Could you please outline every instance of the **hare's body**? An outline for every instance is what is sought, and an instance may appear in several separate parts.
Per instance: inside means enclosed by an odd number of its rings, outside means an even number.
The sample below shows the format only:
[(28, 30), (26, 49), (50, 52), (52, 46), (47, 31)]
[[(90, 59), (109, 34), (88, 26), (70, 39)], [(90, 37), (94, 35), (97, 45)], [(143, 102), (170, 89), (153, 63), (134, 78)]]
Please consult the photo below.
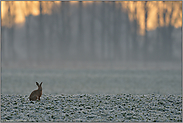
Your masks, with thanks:
[(38, 87), (38, 89), (33, 91), (30, 95), (29, 98), (30, 101), (34, 101), (38, 99), (39, 101), (42, 94), (42, 87), (41, 86), (43, 82), (40, 83), (40, 86), (38, 82), (36, 82), (36, 84)]

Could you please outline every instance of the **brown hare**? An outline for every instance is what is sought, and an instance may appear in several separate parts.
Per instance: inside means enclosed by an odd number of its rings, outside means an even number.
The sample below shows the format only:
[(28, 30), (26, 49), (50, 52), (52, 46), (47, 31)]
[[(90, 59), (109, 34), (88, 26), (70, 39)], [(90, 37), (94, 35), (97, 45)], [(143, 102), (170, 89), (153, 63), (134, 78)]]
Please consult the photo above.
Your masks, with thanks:
[(30, 101), (36, 101), (38, 99), (39, 101), (42, 94), (42, 87), (41, 86), (43, 82), (40, 83), (40, 85), (37, 81), (36, 84), (38, 87), (38, 89), (33, 91), (30, 95), (29, 98)]

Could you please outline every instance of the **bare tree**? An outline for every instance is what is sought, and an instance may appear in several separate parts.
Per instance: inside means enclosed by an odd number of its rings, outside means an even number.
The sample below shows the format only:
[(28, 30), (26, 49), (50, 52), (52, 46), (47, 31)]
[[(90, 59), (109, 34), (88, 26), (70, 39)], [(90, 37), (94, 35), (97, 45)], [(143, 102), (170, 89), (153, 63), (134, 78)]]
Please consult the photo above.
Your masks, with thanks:
[(120, 40), (120, 37), (122, 33), (121, 32), (121, 23), (122, 19), (121, 14), (122, 14), (121, 9), (121, 3), (118, 3), (119, 8), (116, 8), (116, 4), (117, 3), (113, 2), (113, 11), (114, 9), (113, 16), (113, 24), (114, 22), (113, 29), (113, 35), (114, 51), (114, 55), (115, 59), (120, 60), (123, 56), (122, 57), (121, 42), (123, 40)]
[(78, 38), (77, 43), (78, 41), (77, 46), (77, 50), (79, 58), (82, 59), (84, 55), (84, 51), (82, 50), (84, 50), (83, 45), (83, 5), (82, 1), (79, 1), (78, 12), (78, 33), (77, 31), (78, 35)]
[(70, 6), (70, 2), (66, 2), (65, 5), (65, 19), (66, 19), (65, 23), (66, 27), (65, 32), (66, 30), (65, 42), (64, 40), (65, 44), (66, 45), (64, 45), (66, 49), (63, 51), (65, 51), (64, 54), (64, 58), (68, 58), (69, 57), (69, 53), (68, 55), (70, 49), (71, 37), (71, 19), (70, 14), (71, 16), (70, 9), (71, 9)]
[(15, 35), (14, 36), (15, 32), (15, 9), (16, 9), (14, 5), (13, 1), (8, 1), (9, 2), (6, 2), (7, 7), (8, 5), (8, 19), (10, 27), (8, 28), (7, 29), (9, 35), (8, 38), (8, 43), (9, 41), (8, 45), (9, 51), (10, 51), (8, 55), (9, 55), (10, 60), (8, 61), (14, 61), (16, 59), (15, 44), (15, 39), (14, 41)]
[[(164, 60), (172, 60), (173, 55), (172, 51), (173, 53), (172, 46), (172, 33), (174, 28), (171, 24), (172, 20), (173, 9), (174, 9), (172, 4), (174, 3), (171, 2), (169, 2), (167, 3), (172, 5), (172, 9), (170, 13), (170, 17), (169, 15), (170, 20), (168, 24), (168, 26), (166, 26), (162, 27), (161, 32), (163, 40), (163, 48), (164, 46), (163, 50), (164, 48), (163, 52)], [(168, 23), (167, 22), (166, 15), (167, 17), (168, 13), (167, 10), (164, 10), (163, 16), (164, 24)]]
[(91, 11), (90, 9), (91, 13), (91, 20), (90, 18), (91, 22), (91, 58), (94, 58), (95, 54), (95, 31), (94, 33), (95, 29), (95, 13), (96, 9), (95, 11), (96, 7), (96, 3), (95, 0), (92, 4)]
[(126, 22), (126, 60), (129, 61), (130, 59), (131, 53), (130, 46), (130, 42), (129, 37), (130, 39), (130, 32), (131, 34), (130, 29), (131, 27), (130, 24), (129, 20), (130, 22), (129, 17), (129, 15), (128, 17), (129, 9), (127, 4), (127, 9), (125, 14)]
[[(25, 34), (26, 32), (26, 43), (27, 55), (27, 59), (30, 63), (32, 59), (31, 58), (31, 42), (33, 42), (29, 39), (31, 38), (30, 33), (30, 17), (32, 16), (28, 15), (26, 18), (25, 26), (26, 30)], [(28, 14), (30, 9), (28, 3), (26, 3), (26, 7), (28, 10)]]
[(37, 63), (40, 64), (41, 64), (41, 61), (44, 60), (45, 57), (43, 56), (45, 55), (44, 52), (44, 47), (45, 49), (44, 44), (44, 31), (43, 27), (44, 29), (44, 24), (42, 10), (42, 1), (39, 1), (40, 5), (39, 7), (40, 11), (39, 18), (38, 16), (39, 20), (38, 19), (39, 24), (38, 39), (37, 46), (38, 46), (36, 50), (37, 52)]
[(144, 5), (145, 15), (145, 31), (144, 42), (143, 51), (144, 55), (143, 53), (144, 61), (146, 62), (148, 58), (148, 43), (149, 45), (148, 36), (147, 29), (147, 25), (148, 11), (147, 2), (146, 0)]
[[(161, 56), (163, 56), (161, 51), (162, 47), (161, 44), (162, 46), (162, 41), (160, 39), (160, 14), (161, 13), (157, 12), (157, 32), (156, 41), (154, 49), (154, 54), (156, 62), (157, 61), (161, 60)], [(159, 6), (160, 8), (159, 3), (160, 2), (157, 2), (158, 10), (159, 11), (160, 9)]]
[(132, 51), (133, 49), (132, 53), (133, 51), (132, 58), (133, 60), (137, 60), (138, 58), (139, 52), (138, 54), (138, 49), (137, 34), (138, 27), (137, 12), (137, 4), (138, 3), (134, 2), (135, 6), (135, 11), (133, 21), (132, 37)]
[(102, 17), (101, 21), (102, 25), (102, 28), (101, 32), (102, 30), (101, 34), (102, 38), (101, 43), (101, 56), (102, 58), (100, 59), (104, 59), (105, 49), (105, 42), (106, 28), (106, 11), (105, 13), (106, 10), (105, 3), (106, 2), (102, 1), (102, 5), (101, 10), (102, 8), (101, 13), (101, 19)]

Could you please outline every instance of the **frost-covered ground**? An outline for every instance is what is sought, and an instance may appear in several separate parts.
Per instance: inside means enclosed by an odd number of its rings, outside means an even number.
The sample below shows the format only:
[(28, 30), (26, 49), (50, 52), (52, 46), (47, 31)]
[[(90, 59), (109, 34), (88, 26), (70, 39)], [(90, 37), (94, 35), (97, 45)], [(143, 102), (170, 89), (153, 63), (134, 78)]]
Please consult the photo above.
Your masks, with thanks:
[(182, 96), (178, 95), (166, 95), (152, 94), (142, 95), (120, 94), (67, 94), (53, 95), (43, 94), (40, 101), (35, 101), (33, 102), (28, 100), (28, 95), (11, 95), (1, 94), (1, 121), (22, 121), (26, 122), (27, 121), (33, 122), (39, 121), (37, 122), (46, 121), (77, 121), (81, 122), (96, 121), (121, 121), (125, 122), (130, 121), (132, 122), (137, 121), (153, 122), (154, 121), (159, 122), (157, 121), (168, 122), (182, 122)]
[[(182, 111), (181, 80), (181, 69), (157, 70), (158, 69), (150, 70), (96, 70), (62, 70), (46, 70), (41, 69), (37, 70), (33, 69), (2, 69), (2, 80), (1, 111), (1, 121), (42, 121), (119, 121), (132, 121), (130, 122), (139, 121), (145, 121), (182, 122)], [(38, 87), (34, 84), (37, 80), (39, 82), (43, 81), (43, 94), (40, 101), (31, 102), (28, 99), (29, 94)]]

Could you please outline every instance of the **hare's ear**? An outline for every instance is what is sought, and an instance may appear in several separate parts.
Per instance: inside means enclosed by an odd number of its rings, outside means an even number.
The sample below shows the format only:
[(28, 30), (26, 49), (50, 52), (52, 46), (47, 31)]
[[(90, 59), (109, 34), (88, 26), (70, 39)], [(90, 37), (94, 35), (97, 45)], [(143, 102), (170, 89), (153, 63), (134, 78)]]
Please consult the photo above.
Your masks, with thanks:
[(40, 85), (41, 86), (43, 82), (41, 82)]
[(37, 82), (36, 83), (36, 84), (39, 88), (39, 83)]

